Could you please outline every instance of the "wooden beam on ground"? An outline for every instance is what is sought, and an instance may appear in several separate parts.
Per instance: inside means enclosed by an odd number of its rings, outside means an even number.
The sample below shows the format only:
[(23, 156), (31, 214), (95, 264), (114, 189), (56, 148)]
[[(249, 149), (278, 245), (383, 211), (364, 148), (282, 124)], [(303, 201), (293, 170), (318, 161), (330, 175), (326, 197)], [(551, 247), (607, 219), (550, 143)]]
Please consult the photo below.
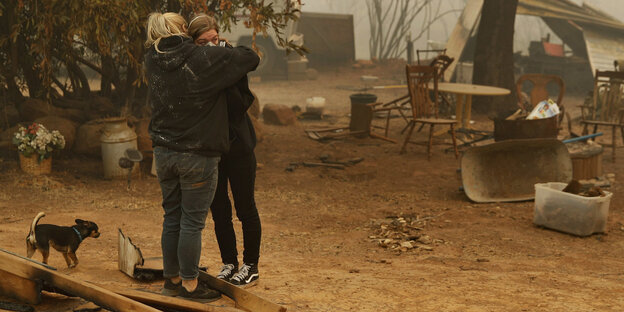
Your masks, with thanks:
[(231, 307), (220, 306), (216, 306), (208, 304), (204, 304), (188, 300), (172, 297), (162, 295), (145, 291), (125, 289), (112, 290), (118, 294), (136, 301), (152, 306), (160, 308), (166, 308), (173, 309), (177, 311), (202, 312), (241, 312), (242, 310)]
[(285, 312), (287, 308), (271, 302), (232, 284), (219, 279), (203, 271), (199, 271), (199, 279), (207, 283), (210, 287), (219, 291), (233, 300), (237, 303), (237, 306), (245, 310), (255, 312)]
[(23, 257), (0, 248), (0, 270), (6, 271), (22, 278), (33, 280), (42, 280), (53, 286), (85, 299), (105, 308), (113, 311), (134, 312), (144, 311), (149, 312), (158, 312), (159, 310), (114, 293), (110, 291), (92, 284), (47, 268), (27, 258)]
[[(234, 300), (238, 307), (247, 311), (260, 312), (285, 312), (286, 308), (271, 302), (234, 285), (216, 278), (201, 270), (199, 272), (199, 279), (207, 283), (212, 288), (221, 292), (225, 295)], [(141, 260), (146, 267), (152, 265), (150, 269), (153, 270), (162, 270), (162, 261), (156, 261), (163, 258), (149, 258)], [(127, 246), (131, 245), (132, 248), (139, 248), (133, 244), (125, 244), (126, 240), (120, 240), (120, 242)], [(136, 264), (135, 269), (141, 268), (143, 266)], [(170, 301), (173, 298), (167, 297)], [(126, 237), (129, 241), (129, 237)]]
[(33, 304), (39, 304), (41, 301), (41, 295), (42, 283), (39, 281), (27, 279), (10, 273), (4, 270), (0, 270), (0, 295), (12, 298), (24, 303)]
[(345, 169), (345, 165), (339, 164), (324, 163), (310, 162), (302, 162), (301, 164), (305, 167), (326, 167), (336, 169)]

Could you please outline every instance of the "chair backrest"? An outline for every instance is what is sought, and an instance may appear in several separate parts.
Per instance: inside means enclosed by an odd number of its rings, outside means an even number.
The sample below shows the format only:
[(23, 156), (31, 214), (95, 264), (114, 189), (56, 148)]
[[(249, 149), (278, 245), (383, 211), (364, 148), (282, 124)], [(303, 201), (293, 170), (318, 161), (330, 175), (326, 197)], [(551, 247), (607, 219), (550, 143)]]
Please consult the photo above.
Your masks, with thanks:
[(446, 53), (446, 49), (425, 49), (423, 50), (419, 49), (416, 51), (417, 57), (417, 65), (421, 65), (421, 61), (420, 54), (423, 53), (427, 54), (431, 52), (436, 53), (439, 55), (445, 55)]
[(594, 82), (593, 99), (593, 107), (591, 117), (594, 120), (607, 120), (607, 121), (619, 119), (618, 112), (620, 108), (620, 103), (623, 97), (624, 77), (624, 72), (612, 71), (602, 71), (596, 70)]
[(549, 99), (549, 93), (547, 87), (553, 81), (559, 88), (558, 96), (556, 102), (559, 107), (563, 107), (562, 100), (565, 93), (565, 85), (561, 77), (556, 75), (542, 74), (525, 74), (520, 76), (516, 83), (518, 101), (521, 106), (523, 100), (522, 95), (524, 82), (528, 81), (532, 83), (532, 88), (530, 92), (530, 100), (531, 108), (538, 104), (541, 101)]
[(437, 56), (431, 61), (430, 66), (436, 67), (437, 71), (437, 75), (438, 79), (442, 80), (444, 76), (444, 74), (446, 70), (451, 64), (454, 60), (454, 58), (447, 56), (449, 55), (444, 54), (440, 54)]
[[(438, 91), (438, 85), (437, 72), (436, 67), (419, 65), (406, 65), (406, 75), (409, 94), (413, 117), (414, 119), (431, 117), (432, 116), (438, 117), (437, 107)], [(431, 91), (433, 93), (433, 97), (429, 96)]]

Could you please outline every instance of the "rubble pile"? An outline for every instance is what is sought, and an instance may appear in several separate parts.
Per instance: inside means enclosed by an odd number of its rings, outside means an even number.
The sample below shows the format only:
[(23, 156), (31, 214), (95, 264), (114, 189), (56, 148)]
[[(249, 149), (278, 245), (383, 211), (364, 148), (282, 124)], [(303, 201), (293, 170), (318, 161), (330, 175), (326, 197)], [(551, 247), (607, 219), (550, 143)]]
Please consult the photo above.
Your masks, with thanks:
[(435, 217), (425, 217), (414, 215), (405, 215), (403, 216), (391, 216), (377, 222), (373, 222), (372, 227), (374, 234), (369, 236), (370, 240), (377, 243), (381, 247), (398, 252), (419, 251), (433, 251), (433, 246), (446, 243), (442, 239), (433, 239), (428, 235), (423, 232), (428, 223), (432, 221)]

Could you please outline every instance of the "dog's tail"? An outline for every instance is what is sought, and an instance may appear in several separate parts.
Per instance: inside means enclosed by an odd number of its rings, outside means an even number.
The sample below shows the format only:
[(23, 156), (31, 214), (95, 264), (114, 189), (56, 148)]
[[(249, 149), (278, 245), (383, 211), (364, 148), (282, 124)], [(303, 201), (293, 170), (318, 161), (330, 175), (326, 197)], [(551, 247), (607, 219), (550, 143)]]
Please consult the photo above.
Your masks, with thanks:
[(45, 216), (45, 213), (43, 212), (39, 212), (35, 218), (33, 220), (31, 225), (29, 234), (27, 237), (27, 241), (32, 244), (36, 244), (35, 228), (41, 218)]

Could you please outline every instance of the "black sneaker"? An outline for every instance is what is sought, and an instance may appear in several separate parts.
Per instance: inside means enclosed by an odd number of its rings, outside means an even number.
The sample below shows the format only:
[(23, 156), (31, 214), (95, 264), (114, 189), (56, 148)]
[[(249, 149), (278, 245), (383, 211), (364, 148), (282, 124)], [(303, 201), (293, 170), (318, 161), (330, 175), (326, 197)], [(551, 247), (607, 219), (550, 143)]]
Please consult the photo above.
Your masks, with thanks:
[(258, 269), (257, 264), (249, 264), (245, 263), (234, 276), (230, 279), (230, 283), (244, 288), (250, 286), (255, 285), (259, 277)]
[(175, 285), (170, 279), (166, 278), (165, 281), (163, 288), (161, 291), (161, 294), (167, 296), (178, 296), (182, 287), (181, 285), (181, 281)]
[(232, 264), (224, 264), (222, 267), (220, 272), (216, 277), (222, 280), (229, 281), (237, 271), (238, 269), (236, 265)]
[(182, 298), (202, 303), (205, 303), (217, 300), (221, 297), (221, 293), (208, 287), (199, 282), (195, 290), (189, 293), (184, 287), (180, 287), (180, 292), (178, 296)]

